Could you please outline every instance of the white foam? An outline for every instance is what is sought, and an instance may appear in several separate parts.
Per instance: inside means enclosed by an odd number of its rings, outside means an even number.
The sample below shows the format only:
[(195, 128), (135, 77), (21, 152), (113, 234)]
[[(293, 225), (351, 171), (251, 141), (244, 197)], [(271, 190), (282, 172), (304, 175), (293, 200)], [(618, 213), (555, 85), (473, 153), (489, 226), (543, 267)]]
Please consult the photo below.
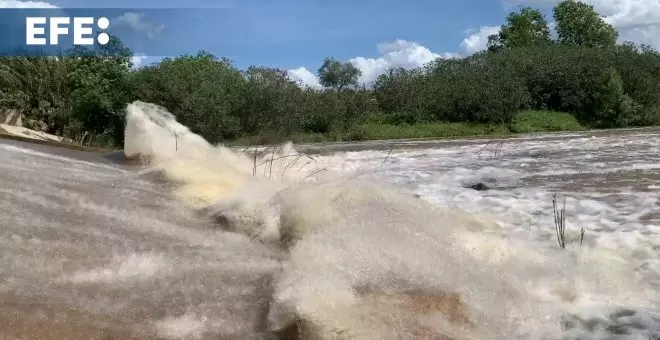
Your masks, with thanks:
[[(655, 289), (638, 270), (641, 259), (649, 259), (649, 245), (639, 243), (650, 236), (639, 234), (634, 239), (602, 231), (616, 229), (622, 209), (592, 196), (581, 196), (572, 190), (567, 200), (567, 251), (558, 250), (553, 224), (550, 187), (529, 187), (526, 180), (583, 173), (585, 165), (603, 174), (656, 169), (655, 163), (635, 164), (637, 157), (648, 157), (647, 141), (612, 141), (605, 138), (578, 138), (550, 143), (534, 139), (503, 143), (492, 157), (483, 156), (482, 144), (418, 150), (349, 152), (320, 157), (315, 162), (276, 176), (253, 170), (268, 162), (267, 154), (256, 161), (221, 146), (211, 146), (179, 125), (159, 108), (137, 102), (129, 108), (129, 121), (140, 129), (127, 129), (128, 153), (144, 153), (156, 159), (155, 166), (182, 184), (177, 196), (220, 215), (238, 231), (268, 242), (276, 242), (281, 238), (298, 240), (277, 283), (270, 318), (274, 325), (282, 327), (293, 320), (292, 312), (332, 327), (340, 327), (360, 333), (370, 326), (354, 321), (369, 312), (361, 307), (355, 289), (362, 284), (388, 290), (392, 281), (403, 280), (410, 287), (459, 292), (478, 317), (483, 331), (511, 338), (539, 337), (552, 338), (561, 336), (560, 319), (567, 315), (588, 316), (585, 311), (606, 311), (614, 306), (643, 310), (657, 308)], [(632, 146), (640, 149), (625, 165), (609, 166), (607, 162), (589, 163), (588, 153), (608, 148), (628, 148), (628, 155)], [(626, 229), (649, 225), (635, 220), (656, 202), (635, 194), (639, 209), (629, 212)], [(423, 197), (444, 207), (439, 211), (412, 198), (412, 192), (388, 190), (386, 185), (374, 185), (374, 180), (383, 180), (421, 193)], [(480, 193), (465, 186), (484, 181), (494, 189)], [(329, 170), (312, 185), (304, 184), (319, 167)], [(586, 229), (586, 243), (581, 247), (574, 245), (580, 239), (580, 226)], [(604, 246), (615, 239), (628, 240), (626, 245)], [(544, 156), (556, 152), (558, 143), (563, 145), (560, 155)], [(178, 143), (180, 148), (175, 153), (170, 145)], [(177, 131), (177, 142), (169, 131)], [(286, 153), (296, 152), (289, 144)], [(272, 153), (286, 154), (273, 148)]]
[[(42, 158), (48, 160), (60, 162), (64, 162), (70, 165), (74, 165), (73, 169), (80, 167), (84, 167), (87, 171), (91, 168), (104, 168), (102, 169), (123, 173), (125, 172), (125, 170), (108, 165), (102, 164), (86, 161), (73, 159), (37, 151), (29, 149), (11, 145), (5, 144), (0, 144), (0, 148), (13, 153), (18, 153), (41, 157)], [(13, 157), (6, 161), (17, 162)], [(32, 162), (33, 166), (37, 163)], [(3, 153), (4, 156), (6, 153)]]
[(112, 264), (105, 267), (84, 271), (80, 271), (72, 275), (68, 280), (77, 283), (86, 283), (123, 281), (140, 280), (149, 279), (156, 276), (160, 272), (167, 270), (169, 266), (167, 259), (163, 255), (149, 254), (131, 254), (124, 257), (117, 256)]
[[(658, 196), (652, 189), (660, 184), (653, 166), (659, 163), (660, 136), (651, 132), (592, 138), (583, 135), (550, 141), (537, 138), (516, 138), (505, 141), (491, 158), (494, 147), (472, 142), (433, 143), (407, 144), (404, 150), (340, 152), (320, 157), (302, 157), (293, 145), (265, 148), (243, 152), (209, 144), (178, 123), (164, 109), (138, 101), (129, 106), (126, 153), (147, 155), (152, 161), (146, 170), (122, 173), (106, 167), (12, 147), (0, 147), (2, 228), (0, 238), (0, 293), (14, 292), (27, 301), (62, 301), (85, 315), (112, 315), (146, 329), (155, 328), (161, 337), (192, 339), (205, 337), (247, 339), (263, 336), (268, 313), (270, 329), (285, 327), (299, 317), (315, 323), (314, 332), (362, 339), (415, 338), (422, 330), (433, 336), (448, 335), (458, 339), (505, 339), (617, 338), (613, 330), (626, 330), (625, 339), (647, 338), (660, 323), (657, 313), (660, 278)], [(454, 293), (462, 298), (467, 316), (478, 324), (476, 329), (463, 329), (447, 321), (447, 312), (425, 313), (422, 302), (411, 303), (410, 290), (426, 296)], [(553, 223), (552, 194), (566, 194), (566, 250), (559, 249)], [(478, 192), (465, 186), (485, 182), (492, 190)], [(162, 174), (170, 183), (149, 180), (154, 173)], [(580, 227), (585, 229), (584, 243), (580, 246)]]
[(161, 320), (156, 323), (157, 330), (160, 336), (172, 339), (186, 339), (190, 338), (195, 339), (199, 338), (204, 334), (206, 326), (203, 321), (193, 315), (186, 314), (179, 317), (171, 317)]

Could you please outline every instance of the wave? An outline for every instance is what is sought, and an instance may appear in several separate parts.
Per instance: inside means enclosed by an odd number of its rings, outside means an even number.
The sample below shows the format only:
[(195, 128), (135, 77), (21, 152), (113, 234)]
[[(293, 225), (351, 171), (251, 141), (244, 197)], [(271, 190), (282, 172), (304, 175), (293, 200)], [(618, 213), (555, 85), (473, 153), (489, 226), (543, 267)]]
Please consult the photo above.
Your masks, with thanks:
[[(161, 173), (173, 185), (172, 194), (176, 199), (226, 229), (281, 248), (287, 253), (280, 272), (275, 276), (267, 320), (270, 329), (282, 338), (326, 339), (562, 339), (586, 331), (596, 337), (611, 333), (617, 313), (631, 306), (636, 310), (651, 309), (657, 296), (621, 256), (585, 247), (562, 251), (533, 240), (503, 238), (488, 231), (497, 227), (496, 221), (471, 215), (459, 209), (431, 204), (400, 188), (384, 184), (365, 173), (354, 176), (326, 171), (313, 156), (301, 154), (289, 143), (276, 147), (241, 150), (210, 144), (181, 124), (163, 108), (149, 103), (135, 102), (128, 106), (124, 154), (129, 158), (147, 161), (149, 171)], [(648, 321), (642, 328), (631, 326), (629, 332), (648, 330)]]

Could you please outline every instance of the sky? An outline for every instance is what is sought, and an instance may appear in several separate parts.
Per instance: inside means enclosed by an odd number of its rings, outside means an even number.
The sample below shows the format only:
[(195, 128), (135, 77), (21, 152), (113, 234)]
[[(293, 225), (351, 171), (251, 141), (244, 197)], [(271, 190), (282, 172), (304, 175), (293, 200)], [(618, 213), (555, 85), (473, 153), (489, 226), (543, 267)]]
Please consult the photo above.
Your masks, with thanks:
[[(106, 7), (127, 9), (122, 19), (127, 26), (151, 39), (165, 39), (171, 48), (168, 52), (175, 55), (192, 54), (203, 49), (216, 55), (230, 58), (238, 68), (244, 69), (251, 65), (276, 67), (289, 70), (290, 77), (308, 86), (319, 86), (316, 73), (324, 58), (332, 57), (355, 64), (362, 72), (360, 82), (369, 83), (389, 68), (396, 67), (412, 68), (421, 66), (435, 59), (468, 56), (485, 48), (488, 35), (497, 33), (507, 14), (524, 6), (539, 8), (545, 15), (548, 21), (552, 23), (552, 8), (559, 0), (467, 0), (463, 1), (419, 0), (155, 0), (52, 0), (46, 1), (0, 0), (0, 8), (40, 8), (49, 7), (72, 8), (95, 8)], [(620, 40), (648, 44), (660, 50), (660, 0), (582, 0), (590, 4), (620, 31)], [(144, 13), (152, 8), (196, 8), (201, 15), (186, 17), (183, 11), (174, 11), (175, 15), (171, 19), (151, 18)], [(160, 60), (163, 56), (149, 55), (135, 49), (134, 65), (139, 66)]]

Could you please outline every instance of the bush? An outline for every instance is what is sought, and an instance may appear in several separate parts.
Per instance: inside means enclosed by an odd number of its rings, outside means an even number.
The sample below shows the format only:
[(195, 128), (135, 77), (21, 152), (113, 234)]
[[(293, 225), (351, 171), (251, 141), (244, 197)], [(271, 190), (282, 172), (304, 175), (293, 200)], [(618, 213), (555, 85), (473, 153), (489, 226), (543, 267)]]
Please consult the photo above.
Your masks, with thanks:
[(577, 120), (575, 117), (567, 113), (547, 111), (524, 111), (516, 115), (509, 127), (510, 131), (516, 133), (542, 132), (549, 131), (577, 131), (585, 129)]
[[(116, 41), (99, 51), (86, 53), (84, 57), (0, 57), (0, 110), (10, 109), (22, 113), (31, 127), (75, 139), (85, 138), (121, 146), (123, 137), (124, 109), (129, 102), (137, 99), (162, 105), (174, 114), (180, 122), (213, 143), (230, 140), (279, 141), (290, 139), (307, 141), (386, 138), (438, 137), (493, 133), (570, 130), (592, 127), (618, 127), (660, 125), (660, 53), (644, 45), (602, 43), (599, 30), (591, 30), (591, 43), (578, 44), (579, 32), (571, 32), (571, 43), (551, 42), (542, 35), (541, 44), (522, 23), (534, 21), (537, 32), (545, 32), (543, 25), (535, 21), (539, 13), (526, 9), (508, 22), (508, 33), (494, 37), (501, 40), (495, 48), (462, 59), (439, 59), (421, 68), (411, 69), (396, 68), (383, 73), (371, 87), (356, 85), (357, 73), (351, 65), (328, 58), (321, 69), (328, 88), (320, 89), (303, 88), (290, 79), (287, 70), (253, 66), (242, 72), (228, 60), (203, 51), (197, 54), (164, 59), (159, 63), (130, 71), (130, 52)], [(588, 7), (577, 6), (596, 23), (604, 27)]]

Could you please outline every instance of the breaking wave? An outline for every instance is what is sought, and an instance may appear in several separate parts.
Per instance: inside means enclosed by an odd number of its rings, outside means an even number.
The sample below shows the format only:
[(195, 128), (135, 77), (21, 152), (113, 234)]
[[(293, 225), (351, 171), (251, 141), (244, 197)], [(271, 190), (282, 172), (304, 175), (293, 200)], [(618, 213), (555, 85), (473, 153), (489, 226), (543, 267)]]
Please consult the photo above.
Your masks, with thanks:
[(657, 320), (649, 314), (657, 303), (657, 294), (622, 255), (585, 247), (561, 250), (540, 241), (513, 237), (505, 238), (490, 231), (497, 228), (497, 221), (473, 216), (456, 208), (429, 203), (400, 188), (384, 184), (369, 173), (346, 174), (327, 171), (315, 157), (298, 153), (292, 144), (260, 149), (255, 147), (244, 150), (212, 145), (179, 123), (163, 107), (136, 101), (128, 106), (124, 151), (127, 158), (139, 158), (148, 163), (146, 172), (161, 173), (172, 185), (172, 195), (186, 206), (225, 229), (283, 249), (287, 254), (274, 280), (267, 318), (268, 328), (279, 335), (303, 339), (518, 339), (608, 338), (646, 339)]

